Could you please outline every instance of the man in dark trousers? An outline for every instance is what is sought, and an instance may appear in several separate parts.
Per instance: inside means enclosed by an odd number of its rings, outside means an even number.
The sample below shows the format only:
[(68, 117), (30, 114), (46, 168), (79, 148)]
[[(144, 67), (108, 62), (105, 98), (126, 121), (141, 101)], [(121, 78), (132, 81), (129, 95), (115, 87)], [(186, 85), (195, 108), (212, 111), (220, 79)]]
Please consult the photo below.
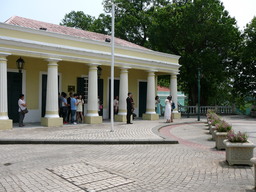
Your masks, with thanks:
[(127, 106), (127, 117), (126, 115), (127, 120), (127, 124), (133, 124), (129, 121), (131, 120), (131, 116), (133, 111), (133, 107), (132, 98), (131, 99), (132, 95), (132, 92), (131, 94), (129, 91), (128, 96), (126, 100)]

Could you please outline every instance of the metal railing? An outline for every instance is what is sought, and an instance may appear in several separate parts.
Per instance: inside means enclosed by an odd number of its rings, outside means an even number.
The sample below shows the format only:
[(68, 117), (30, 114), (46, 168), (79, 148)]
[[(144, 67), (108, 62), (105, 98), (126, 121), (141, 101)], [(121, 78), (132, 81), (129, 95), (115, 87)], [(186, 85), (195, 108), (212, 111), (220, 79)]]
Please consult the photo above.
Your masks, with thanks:
[[(232, 106), (201, 106), (200, 109), (200, 115), (204, 115), (206, 114), (208, 109), (213, 110), (218, 114), (226, 114), (224, 115), (234, 114), (234, 110)], [(188, 115), (186, 116), (193, 115), (197, 115), (198, 113), (198, 107), (196, 106), (178, 106), (178, 111), (183, 115)]]

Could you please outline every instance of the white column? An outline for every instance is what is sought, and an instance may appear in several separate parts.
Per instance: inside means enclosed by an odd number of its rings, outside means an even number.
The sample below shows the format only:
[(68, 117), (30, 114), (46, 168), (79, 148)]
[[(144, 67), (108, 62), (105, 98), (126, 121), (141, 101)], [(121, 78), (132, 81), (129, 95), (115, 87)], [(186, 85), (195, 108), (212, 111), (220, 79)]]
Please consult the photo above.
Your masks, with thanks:
[(85, 116), (99, 116), (98, 111), (98, 84), (97, 67), (99, 65), (95, 64), (91, 64), (89, 67), (88, 82), (88, 100), (87, 115)]
[[(7, 90), (7, 61), (6, 57), (12, 54), (4, 53), (0, 53), (0, 120), (7, 120), (9, 119), (8, 114), (8, 107)], [(18, 104), (18, 98), (17, 100), (17, 106)]]
[(61, 61), (61, 59), (60, 59), (51, 58), (46, 60), (50, 63), (48, 63), (47, 85), (46, 106), (46, 109), (45, 118), (59, 118), (58, 111), (58, 66), (57, 62)]
[(127, 114), (126, 97), (127, 99), (128, 89), (128, 68), (121, 68), (120, 76), (120, 80), (119, 97), (119, 106), (118, 115), (125, 115)]
[(170, 83), (170, 93), (172, 97), (172, 101), (175, 103), (176, 109), (175, 107), (174, 112), (177, 111), (178, 106), (177, 103), (178, 105), (177, 90), (177, 74), (171, 74)]
[(155, 74), (154, 72), (156, 71), (150, 71), (148, 72), (147, 87), (147, 93), (146, 114), (156, 114), (155, 109), (155, 88), (156, 90), (155, 85)]

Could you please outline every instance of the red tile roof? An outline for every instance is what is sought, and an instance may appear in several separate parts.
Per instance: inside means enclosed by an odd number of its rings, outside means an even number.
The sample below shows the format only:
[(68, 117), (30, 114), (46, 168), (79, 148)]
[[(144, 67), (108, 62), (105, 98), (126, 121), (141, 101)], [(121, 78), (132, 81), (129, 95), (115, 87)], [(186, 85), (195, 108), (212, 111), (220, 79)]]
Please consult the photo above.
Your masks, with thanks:
[[(40, 30), (40, 28), (46, 28), (46, 31), (56, 33), (72, 36), (79, 37), (91, 40), (94, 40), (104, 42), (106, 38), (110, 38), (111, 40), (111, 36), (106, 35), (98, 33), (92, 32), (74, 28), (64, 26), (60, 26), (60, 25), (43, 22), (31, 19), (21, 17), (17, 16), (13, 16), (5, 22), (6, 24), (17, 25), (22, 27)], [(115, 43), (116, 45), (120, 45), (126, 47), (141, 49), (148, 50), (148, 49), (130, 42), (117, 38), (115, 38)]]
[(157, 91), (161, 91), (170, 92), (170, 89), (167, 87), (165, 87), (157, 86)]

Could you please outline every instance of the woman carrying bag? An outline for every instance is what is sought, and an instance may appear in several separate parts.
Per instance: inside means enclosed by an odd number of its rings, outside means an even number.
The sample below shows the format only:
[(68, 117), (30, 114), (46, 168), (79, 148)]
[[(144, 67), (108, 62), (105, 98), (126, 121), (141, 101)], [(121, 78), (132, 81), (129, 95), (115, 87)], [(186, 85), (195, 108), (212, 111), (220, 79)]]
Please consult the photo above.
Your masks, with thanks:
[(19, 116), (19, 127), (23, 127), (24, 126), (23, 121), (26, 113), (28, 113), (28, 111), (26, 107), (27, 107), (26, 103), (24, 99), (24, 94), (21, 94), (18, 101), (19, 110), (18, 108)]

